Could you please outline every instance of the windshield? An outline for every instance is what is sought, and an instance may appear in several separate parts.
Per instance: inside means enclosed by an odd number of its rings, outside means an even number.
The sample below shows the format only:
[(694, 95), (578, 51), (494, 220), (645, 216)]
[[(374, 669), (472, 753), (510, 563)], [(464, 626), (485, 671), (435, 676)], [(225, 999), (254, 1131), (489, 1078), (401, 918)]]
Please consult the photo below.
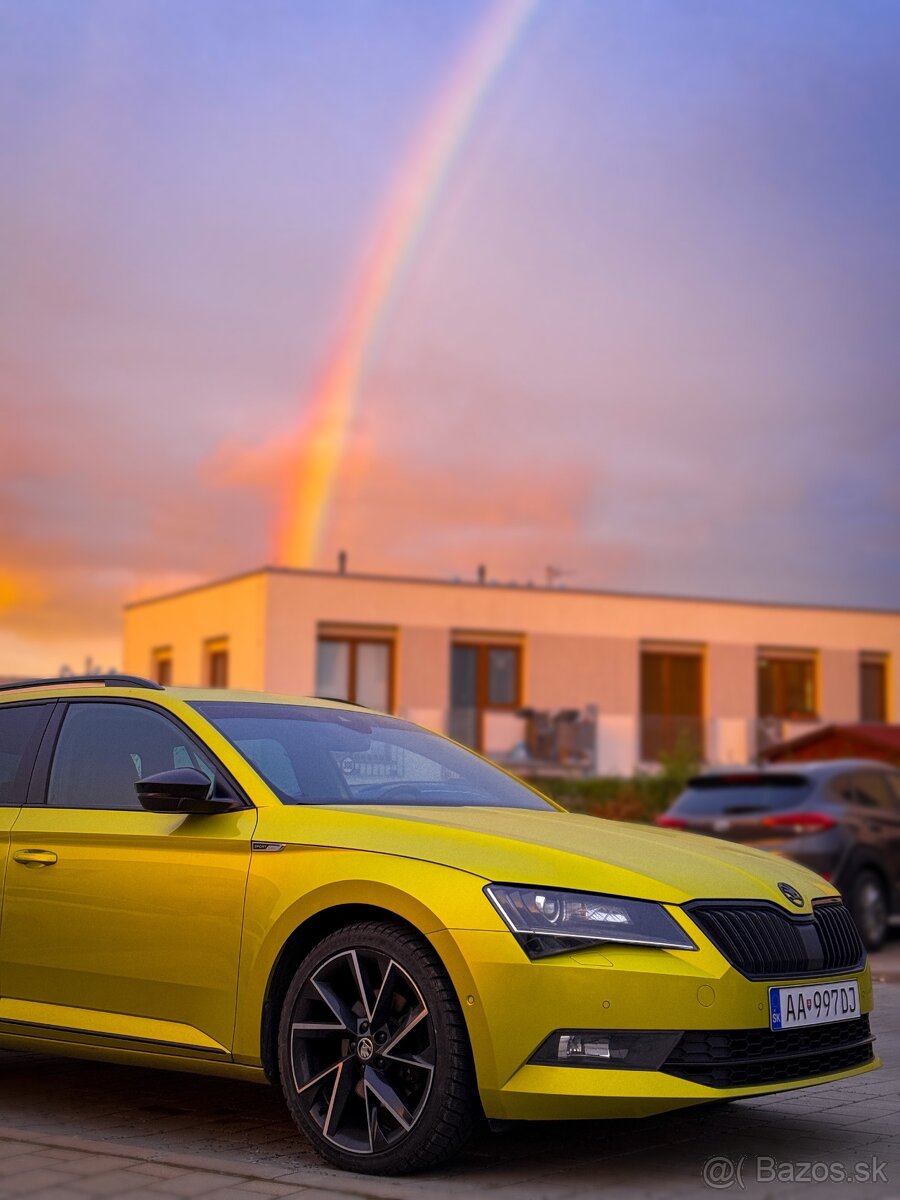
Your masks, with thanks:
[(670, 809), (672, 814), (696, 816), (722, 814), (738, 815), (789, 809), (801, 803), (812, 790), (812, 783), (804, 776), (791, 774), (778, 775), (774, 774), (743, 777), (714, 776), (694, 778), (690, 781), (687, 789)]
[(245, 756), (283, 801), (292, 804), (329, 804), (474, 806), (554, 810), (552, 806), (530, 788), (448, 740), (399, 719), (364, 712), (271, 703), (212, 701), (192, 705)]

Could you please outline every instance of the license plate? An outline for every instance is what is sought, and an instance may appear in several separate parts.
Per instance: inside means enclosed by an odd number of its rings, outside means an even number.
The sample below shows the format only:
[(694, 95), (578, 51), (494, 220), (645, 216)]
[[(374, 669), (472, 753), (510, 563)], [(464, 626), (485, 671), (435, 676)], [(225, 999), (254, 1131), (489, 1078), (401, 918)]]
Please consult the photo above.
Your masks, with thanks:
[(837, 1022), (858, 1018), (860, 1014), (858, 983), (853, 981), (786, 987), (769, 987), (770, 1029), (778, 1030)]

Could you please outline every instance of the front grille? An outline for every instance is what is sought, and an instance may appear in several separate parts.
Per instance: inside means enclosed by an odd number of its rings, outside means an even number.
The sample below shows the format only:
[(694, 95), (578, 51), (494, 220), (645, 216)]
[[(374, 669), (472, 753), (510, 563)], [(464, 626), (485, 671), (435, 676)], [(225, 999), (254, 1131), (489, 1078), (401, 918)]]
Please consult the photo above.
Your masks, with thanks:
[(793, 915), (768, 902), (701, 902), (687, 906), (689, 915), (729, 962), (749, 979), (775, 979), (850, 972), (861, 968), (865, 960), (865, 951), (849, 911), (838, 900), (814, 904), (812, 914)]
[(708, 1087), (723, 1088), (764, 1085), (808, 1079), (858, 1067), (872, 1061), (874, 1055), (868, 1015), (854, 1020), (801, 1029), (774, 1032), (766, 1029), (696, 1031), (685, 1032), (660, 1069), (664, 1072)]

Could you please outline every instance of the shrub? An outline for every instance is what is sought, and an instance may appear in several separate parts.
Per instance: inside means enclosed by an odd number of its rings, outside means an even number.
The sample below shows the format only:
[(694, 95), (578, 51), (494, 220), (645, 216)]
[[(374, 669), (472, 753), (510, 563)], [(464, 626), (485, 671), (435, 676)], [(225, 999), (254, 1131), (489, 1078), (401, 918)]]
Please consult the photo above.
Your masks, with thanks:
[(698, 759), (688, 738), (677, 742), (672, 752), (661, 757), (661, 767), (657, 773), (638, 771), (631, 777), (603, 777), (585, 778), (543, 777), (530, 780), (534, 786), (568, 810), (615, 820), (647, 823), (668, 807), (684, 788), (687, 782), (699, 769)]

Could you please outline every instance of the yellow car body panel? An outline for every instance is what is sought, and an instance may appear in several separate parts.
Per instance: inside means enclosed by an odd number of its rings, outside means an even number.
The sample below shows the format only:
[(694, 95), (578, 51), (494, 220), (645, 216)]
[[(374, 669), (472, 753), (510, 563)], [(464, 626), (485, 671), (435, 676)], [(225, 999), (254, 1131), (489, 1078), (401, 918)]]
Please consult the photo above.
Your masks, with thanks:
[[(251, 810), (211, 817), (186, 817), (131, 811), (23, 807), (11, 833), (10, 860), (3, 905), (0, 996), (91, 1011), (122, 1014), (135, 1038), (150, 1038), (145, 1021), (167, 1022), (193, 1029), (195, 1034), (166, 1039), (208, 1048), (210, 1042), (231, 1054), (243, 911), (256, 811)], [(15, 855), (36, 846), (59, 856), (52, 869), (16, 866)]]
[[(585, 1070), (528, 1063), (538, 1046), (556, 1029), (669, 1030), (769, 1029), (767, 981), (752, 982), (730, 965), (680, 906), (694, 899), (765, 901), (791, 913), (810, 912), (812, 900), (838, 895), (827, 882), (798, 865), (729, 843), (546, 810), (284, 804), (244, 757), (190, 702), (217, 700), (340, 705), (252, 693), (107, 688), (102, 700), (127, 699), (169, 713), (195, 733), (252, 801), (254, 807), (210, 817), (27, 806), (0, 810), (0, 843), (8, 841), (0, 941), (0, 1044), (261, 1079), (263, 1010), (280, 957), (291, 936), (307, 922), (336, 909), (377, 911), (399, 918), (430, 941), (449, 974), (468, 1028), (484, 1111), (489, 1117), (537, 1119), (645, 1115), (680, 1106), (822, 1083), (832, 1076), (758, 1087), (710, 1088), (652, 1070)], [(648, 900), (662, 904), (698, 947), (689, 951), (609, 943), (536, 961), (529, 959), (483, 891), (488, 882), (553, 887)], [(840, 978), (858, 980), (862, 1014), (873, 1007), (869, 967)], [(52, 870), (18, 862), (15, 856), (38, 848), (58, 855)], [(97, 697), (97, 688), (48, 689), (48, 698)], [(804, 906), (793, 909), (778, 887), (784, 881), (800, 890)], [(875, 1069), (877, 1060), (835, 1078)], [(817, 982), (807, 976), (777, 984)]]

